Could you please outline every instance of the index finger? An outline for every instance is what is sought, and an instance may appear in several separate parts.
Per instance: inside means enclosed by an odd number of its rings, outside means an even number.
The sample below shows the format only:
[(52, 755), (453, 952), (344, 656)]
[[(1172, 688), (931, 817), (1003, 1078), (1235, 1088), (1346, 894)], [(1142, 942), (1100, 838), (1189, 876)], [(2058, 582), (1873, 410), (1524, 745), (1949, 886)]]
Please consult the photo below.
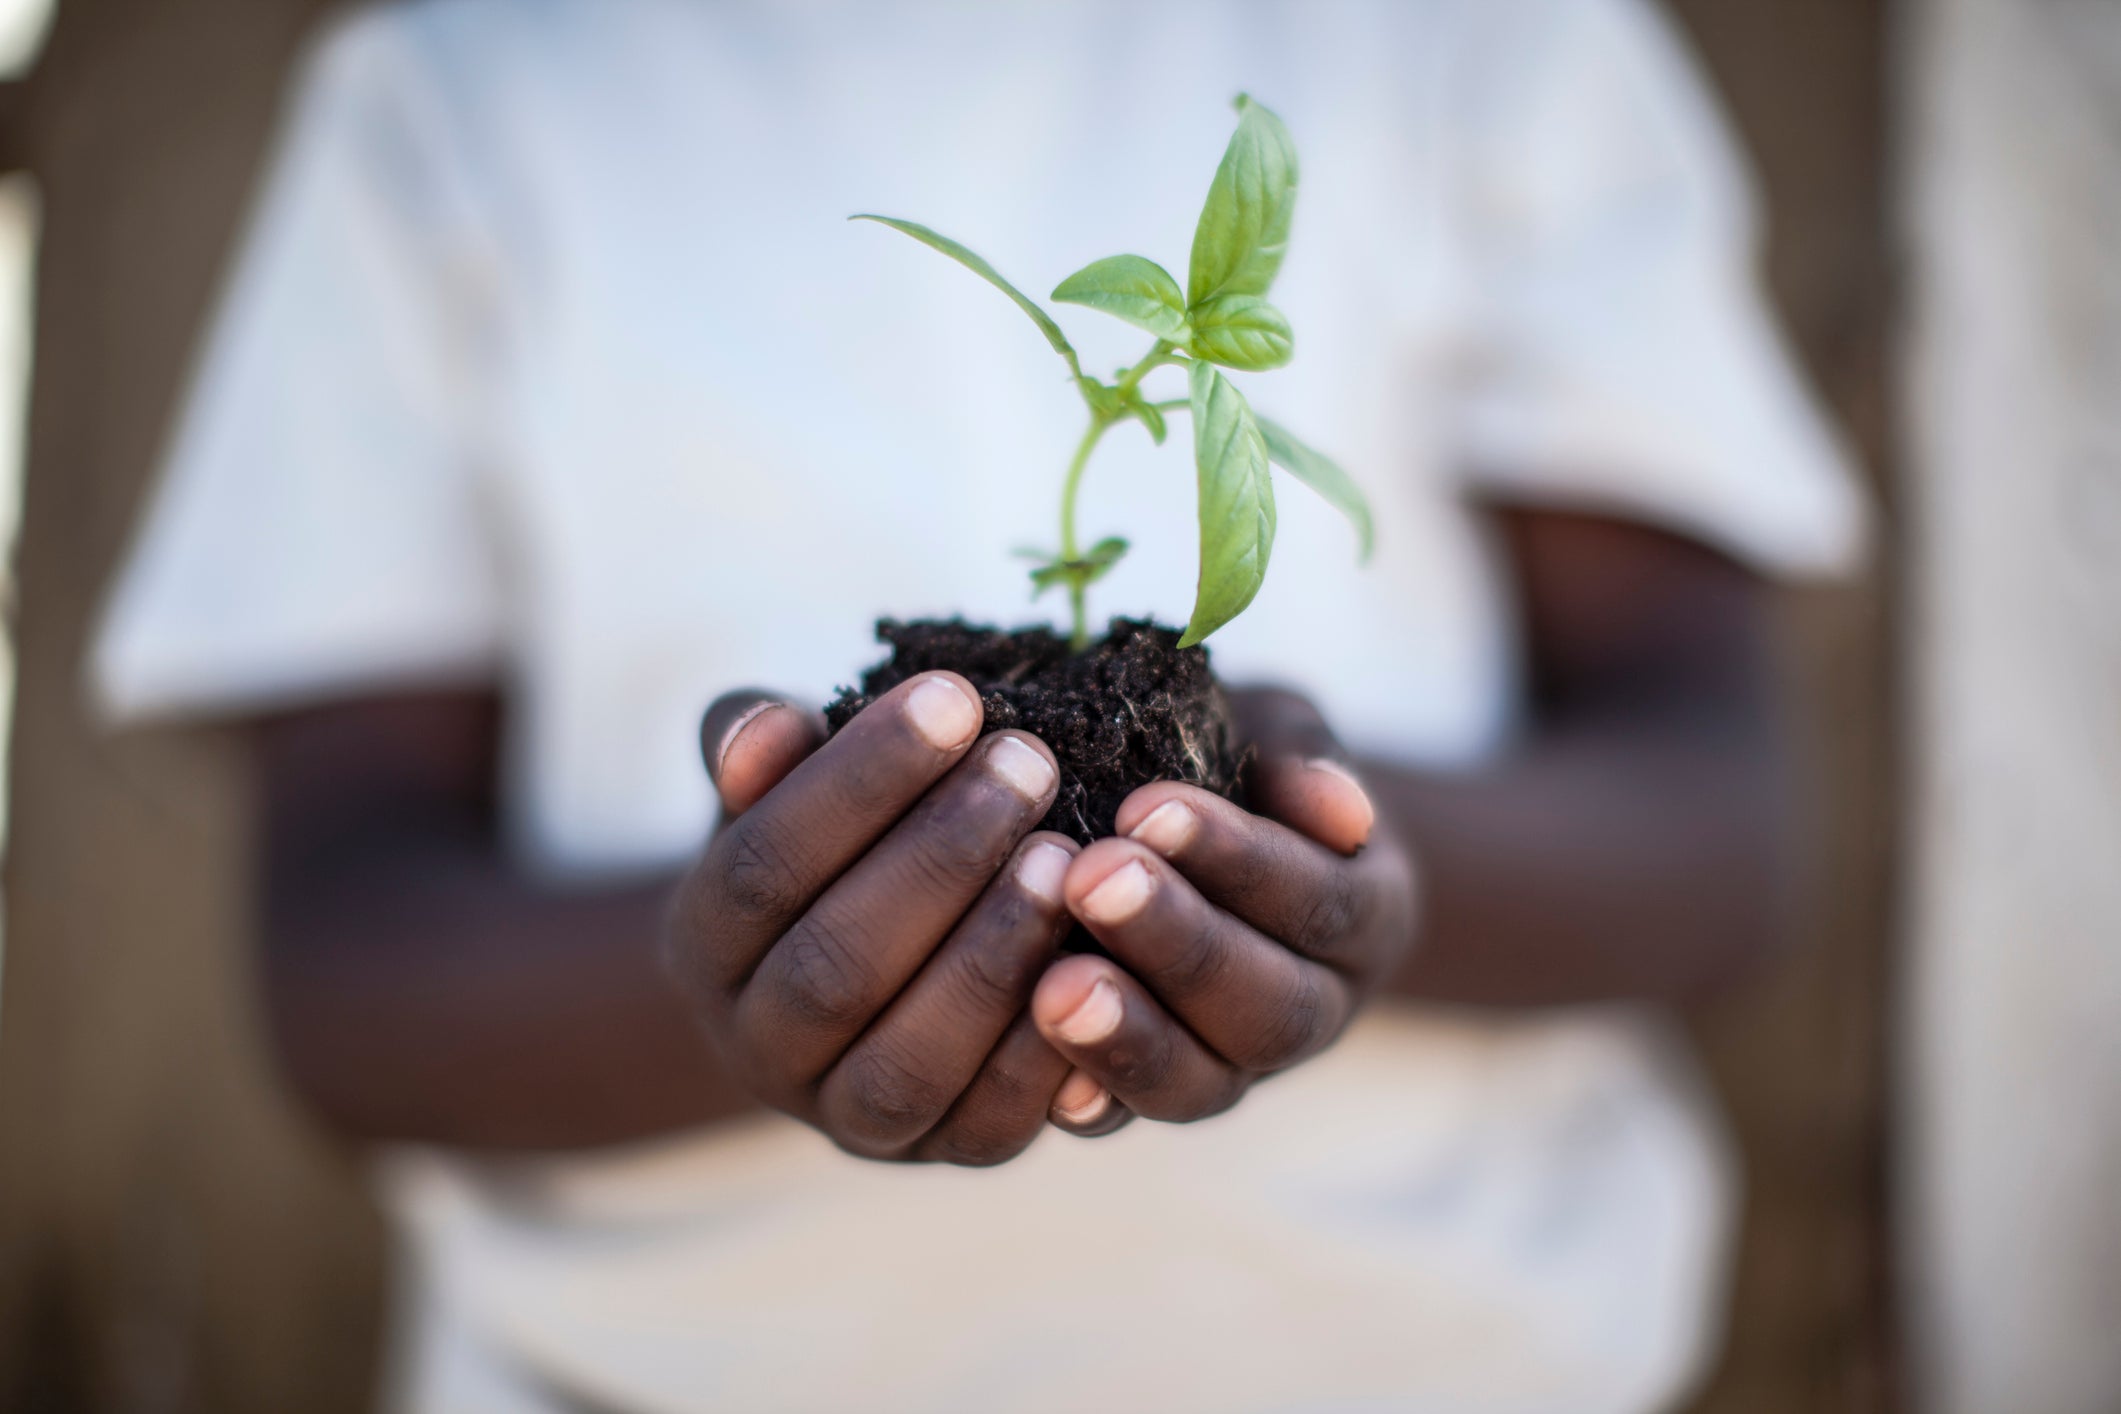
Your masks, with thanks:
[(899, 820), (964, 753), (978, 735), (984, 713), (977, 695), (963, 677), (936, 671), (911, 679), (883, 696), (797, 766), (712, 842), (682, 887), (679, 904), (688, 926), (689, 970), (723, 989), (741, 983), (773, 943), (833, 881)]

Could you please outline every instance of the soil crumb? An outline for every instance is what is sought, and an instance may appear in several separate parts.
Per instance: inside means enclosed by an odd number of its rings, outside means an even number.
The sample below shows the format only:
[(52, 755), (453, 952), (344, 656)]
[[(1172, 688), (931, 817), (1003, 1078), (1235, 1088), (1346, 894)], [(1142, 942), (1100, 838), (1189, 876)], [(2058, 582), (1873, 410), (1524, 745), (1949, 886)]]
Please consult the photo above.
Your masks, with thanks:
[(890, 656), (863, 674), (859, 690), (845, 687), (826, 709), (827, 726), (835, 733), (878, 696), (918, 673), (941, 669), (957, 672), (973, 683), (985, 703), (984, 733), (1014, 727), (1045, 740), (1060, 762), (1059, 796), (1041, 826), (1086, 843), (1113, 833), (1116, 811), (1127, 795), (1140, 786), (1163, 778), (1187, 781), (1228, 797), (1236, 795), (1240, 766), (1228, 707), (1203, 648), (1178, 649), (1179, 632), (1146, 621), (1114, 618), (1105, 639), (1082, 654), (1070, 653), (1066, 640), (1043, 626), (1010, 631), (953, 621), (878, 621), (877, 638), (892, 649)]

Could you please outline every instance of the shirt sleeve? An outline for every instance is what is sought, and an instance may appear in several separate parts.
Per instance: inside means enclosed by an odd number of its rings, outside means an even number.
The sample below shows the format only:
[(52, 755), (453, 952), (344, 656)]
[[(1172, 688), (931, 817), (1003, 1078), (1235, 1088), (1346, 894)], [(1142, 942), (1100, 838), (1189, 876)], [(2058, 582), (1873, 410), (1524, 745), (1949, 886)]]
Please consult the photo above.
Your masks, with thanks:
[(110, 718), (236, 710), (384, 681), (476, 672), (501, 652), (502, 614), (493, 534), (478, 478), (484, 261), (440, 86), (428, 78), (396, 11), (370, 11), (342, 24), (312, 50), (144, 521), (106, 607), (90, 663), (92, 692)]
[(1739, 155), (1677, 36), (1637, 0), (1482, 0), (1471, 20), (1456, 106), (1470, 301), (1456, 417), (1456, 450), (1476, 490), (1505, 499), (1627, 515), (1688, 533), (1766, 570), (1800, 574), (1841, 571), (1861, 554), (1866, 512), (1845, 452), (1816, 406), (1779, 337), (1758, 280), (1756, 210)]

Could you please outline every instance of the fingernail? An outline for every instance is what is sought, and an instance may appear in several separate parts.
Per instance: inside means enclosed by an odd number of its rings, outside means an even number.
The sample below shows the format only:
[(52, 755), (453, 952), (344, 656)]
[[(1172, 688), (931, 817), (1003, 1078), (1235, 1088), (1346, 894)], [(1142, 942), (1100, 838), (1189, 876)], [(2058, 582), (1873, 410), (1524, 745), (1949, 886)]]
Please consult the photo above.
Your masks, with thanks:
[(1357, 776), (1343, 764), (1329, 758), (1313, 758), (1305, 762), (1306, 769), (1332, 777), (1352, 788), (1358, 813), (1356, 835), (1359, 842), (1367, 841), (1375, 822), (1375, 809), (1366, 790)]
[(713, 772), (715, 780), (719, 782), (723, 776), (729, 754), (740, 736), (751, 723), (766, 712), (785, 704), (770, 699), (756, 704), (747, 710), (727, 728), (717, 747)]
[(1154, 890), (1154, 881), (1139, 860), (1130, 860), (1089, 891), (1082, 901), (1082, 910), (1088, 921), (1110, 925), (1123, 923), (1140, 913)]
[(934, 677), (919, 683), (907, 697), (905, 711), (916, 732), (937, 750), (953, 750), (966, 742), (977, 728), (979, 720), (978, 710), (964, 691), (944, 678)]
[(1059, 905), (1063, 895), (1063, 880), (1073, 858), (1069, 851), (1055, 844), (1042, 842), (1028, 849), (1019, 861), (1016, 878), (1021, 888), (1050, 905)]
[(990, 769), (1027, 800), (1035, 801), (1042, 798), (1055, 780), (1054, 769), (1046, 757), (1017, 738), (999, 735), (987, 752), (987, 763)]
[(1175, 799), (1160, 805), (1135, 827), (1130, 837), (1167, 857), (1175, 854), (1189, 843), (1198, 827), (1198, 817), (1189, 807)]
[(1088, 1125), (1102, 1116), (1111, 1100), (1109, 1092), (1087, 1073), (1079, 1069), (1071, 1072), (1055, 1094), (1051, 1107), (1055, 1114), (1075, 1125)]
[(1073, 1045), (1088, 1046), (1103, 1041), (1118, 1029), (1124, 1013), (1123, 1001), (1116, 987), (1107, 978), (1099, 978), (1076, 1008), (1058, 1022), (1055, 1029), (1063, 1040)]

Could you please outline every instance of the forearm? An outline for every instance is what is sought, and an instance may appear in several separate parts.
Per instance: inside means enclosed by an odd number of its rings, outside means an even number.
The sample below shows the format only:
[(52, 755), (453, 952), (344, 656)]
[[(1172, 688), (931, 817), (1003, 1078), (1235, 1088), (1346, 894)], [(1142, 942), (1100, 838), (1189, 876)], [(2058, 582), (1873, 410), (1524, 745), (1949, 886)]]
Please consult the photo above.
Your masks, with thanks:
[(306, 1101), (334, 1127), (362, 1139), (425, 1141), (464, 1147), (527, 1150), (587, 1147), (660, 1134), (735, 1114), (745, 1107), (663, 976), (655, 945), (668, 888), (662, 882), (582, 890), (534, 889), (479, 840), (395, 840), (327, 855), (328, 869), (269, 861), (264, 974), (272, 1029), (286, 1072)]
[(1455, 777), (1372, 766), (1364, 772), (1383, 809), (1411, 844), (1422, 872), (1423, 914), (1419, 937), (1392, 990), (1430, 1000), (1490, 1006), (1533, 1006), (1618, 999), (1689, 1001), (1739, 978), (1783, 939), (1794, 891), (1787, 757), (1778, 733), (1761, 721), (1660, 718), (1634, 710), (1584, 714), (1541, 730), (1526, 746), (1487, 770)]

